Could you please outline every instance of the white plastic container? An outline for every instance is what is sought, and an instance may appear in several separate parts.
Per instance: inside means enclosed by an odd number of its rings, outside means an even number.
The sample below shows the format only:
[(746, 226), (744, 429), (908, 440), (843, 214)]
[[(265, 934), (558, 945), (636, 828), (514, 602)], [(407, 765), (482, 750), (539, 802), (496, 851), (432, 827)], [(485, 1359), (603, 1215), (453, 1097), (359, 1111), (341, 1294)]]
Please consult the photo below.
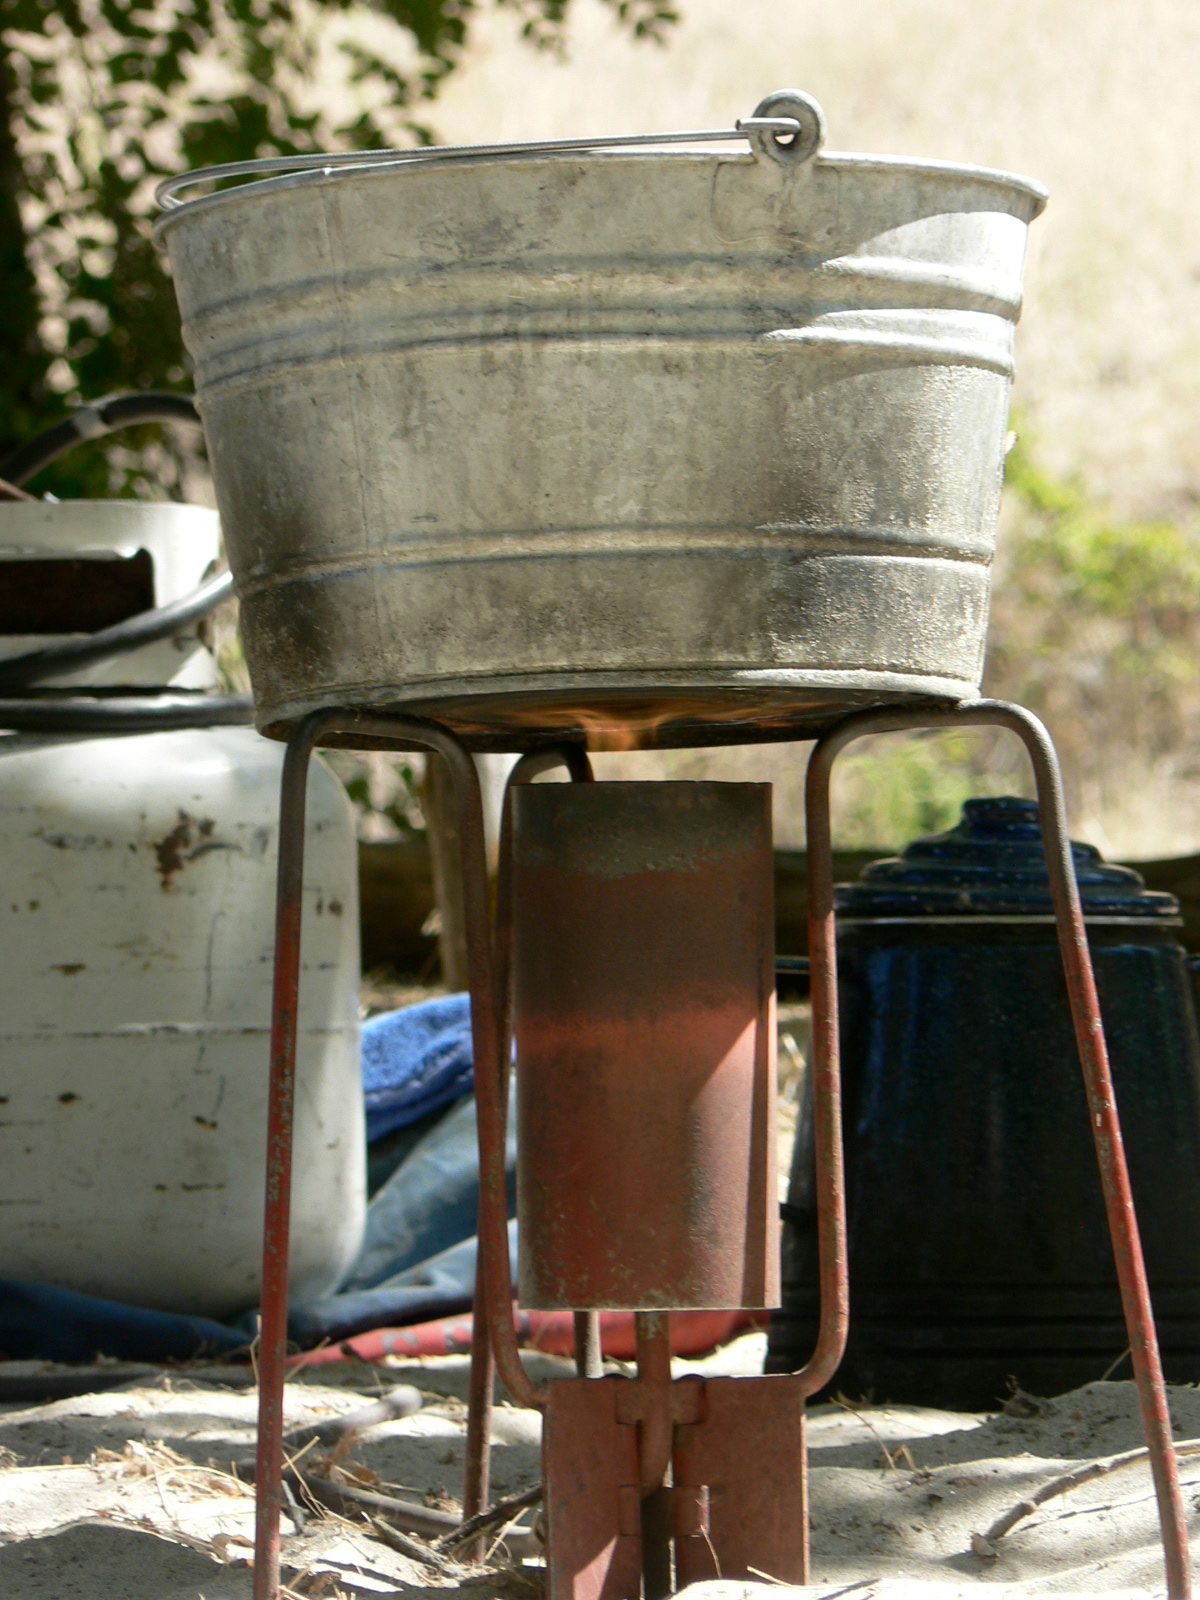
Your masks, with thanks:
[[(112, 737), (0, 735), (0, 1208), (0, 1274), (37, 1279), (148, 1306), (222, 1317), (257, 1303), (260, 1264), (280, 747), (241, 727)], [(349, 803), (338, 781), (318, 761), (310, 785), (295, 1143), (292, 1284), (296, 1296), (329, 1292), (357, 1252), (365, 1214), (365, 1165), (357, 1013), (359, 959), (354, 830)], [(92, 531), (111, 544), (127, 511), (126, 533), (148, 547), (154, 524), (168, 536), (170, 571), (154, 602), (162, 604), (193, 587), (216, 552), (217, 518), (200, 507), (55, 506), (44, 527), (96, 515)], [(11, 516), (50, 508), (0, 506), (0, 583), (8, 551), (29, 548), (24, 514), (18, 543)], [(189, 687), (212, 675), (211, 660), (169, 644), (149, 648), (172, 653)], [(147, 681), (132, 657), (108, 667), (105, 682)]]

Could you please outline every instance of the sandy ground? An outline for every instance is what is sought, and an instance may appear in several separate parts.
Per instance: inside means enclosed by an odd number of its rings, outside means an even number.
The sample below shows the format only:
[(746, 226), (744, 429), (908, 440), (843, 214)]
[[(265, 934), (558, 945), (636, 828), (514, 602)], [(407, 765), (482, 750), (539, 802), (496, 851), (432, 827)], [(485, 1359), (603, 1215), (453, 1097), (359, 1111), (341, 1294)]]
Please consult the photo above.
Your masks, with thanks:
[[(1044, 1484), (1085, 1462), (1134, 1448), (1141, 1442), (1134, 1392), (1129, 1383), (1097, 1383), (1053, 1401), (1017, 1400), (1011, 1414), (980, 1416), (907, 1408), (816, 1407), (811, 1422), (814, 1584), (796, 1594), (901, 1600), (920, 1594), (946, 1600), (986, 1588), (989, 1597), (1073, 1593), (1113, 1597), (1164, 1593), (1154, 1507), (1146, 1466), (1133, 1465), (1052, 1499), (1000, 1539), (982, 1540), (993, 1521)], [(139, 1369), (114, 1388), (73, 1398), (0, 1407), (0, 1591), (7, 1599), (248, 1600), (253, 1493), (229, 1468), (252, 1452), (254, 1396), (243, 1369), (207, 1366), (186, 1371)], [(402, 1383), (421, 1390), (421, 1410), (358, 1435), (339, 1467), (362, 1484), (452, 1510), (461, 1480), (466, 1378), (464, 1359), (345, 1365), (320, 1367), (288, 1384), (287, 1426), (329, 1420)], [(361, 1526), (318, 1511), (299, 1532), (285, 1519), (286, 1582), (291, 1593), (332, 1597), (440, 1593), (473, 1597), (538, 1595), (541, 1568), (534, 1560), (510, 1561), (502, 1545), (483, 1574), (410, 1559)], [(539, 1478), (538, 1421), (533, 1414), (502, 1405), (496, 1413), (495, 1493), (516, 1493)], [(761, 1365), (764, 1335), (751, 1335), (701, 1365), (706, 1371), (754, 1372)], [(769, 1600), (780, 1585), (725, 1581), (687, 1590), (691, 1600)], [(1179, 1440), (1200, 1436), (1200, 1389), (1172, 1390), (1172, 1415)], [(1181, 1463), (1194, 1540), (1200, 1540), (1200, 1458)], [(40, 1368), (0, 1363), (0, 1387)], [(784, 1473), (767, 1464), (765, 1486), (786, 1493)], [(537, 1357), (544, 1372), (566, 1368)]]

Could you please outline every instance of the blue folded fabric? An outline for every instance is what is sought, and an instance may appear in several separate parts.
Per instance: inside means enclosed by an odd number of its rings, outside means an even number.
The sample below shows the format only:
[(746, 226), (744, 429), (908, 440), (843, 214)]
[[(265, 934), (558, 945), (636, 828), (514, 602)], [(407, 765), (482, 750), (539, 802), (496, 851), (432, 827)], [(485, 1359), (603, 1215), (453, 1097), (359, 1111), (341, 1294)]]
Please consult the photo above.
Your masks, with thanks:
[(66, 1363), (91, 1363), (99, 1354), (129, 1361), (156, 1362), (230, 1353), (247, 1347), (252, 1334), (211, 1320), (143, 1309), (53, 1286), (24, 1280), (0, 1279), (0, 1356), (7, 1359), (38, 1359)]
[[(467, 1098), (445, 1113), (403, 1160), (370, 1201), (363, 1241), (357, 1258), (343, 1279), (338, 1293), (376, 1288), (475, 1234), (479, 1192), (476, 1111), (474, 1098)], [(515, 1211), (515, 1090), (510, 1096), (506, 1158), (509, 1177), (509, 1212)]]
[[(409, 1325), (457, 1315), (472, 1309), (478, 1241), (474, 1233), (453, 1246), (369, 1290), (340, 1292), (323, 1300), (294, 1305), (289, 1310), (289, 1337), (303, 1349), (326, 1340), (335, 1341), (377, 1328)], [(516, 1271), (517, 1233), (515, 1220), (508, 1227), (510, 1254), (514, 1275)]]
[(457, 994), (428, 1001), (369, 1019), (362, 1028), (362, 1068), (369, 1144), (469, 1094), (473, 1086), (473, 1058), (468, 995)]

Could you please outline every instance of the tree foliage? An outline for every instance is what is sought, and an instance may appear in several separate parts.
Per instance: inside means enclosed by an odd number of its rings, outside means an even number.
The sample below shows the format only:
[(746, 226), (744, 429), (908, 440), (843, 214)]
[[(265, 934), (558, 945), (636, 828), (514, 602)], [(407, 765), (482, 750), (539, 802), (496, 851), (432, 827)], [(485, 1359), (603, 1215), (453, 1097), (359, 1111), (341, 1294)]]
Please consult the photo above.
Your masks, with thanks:
[(1193, 743), (1200, 709), (1200, 668), (1196, 656), (1196, 618), (1200, 611), (1200, 547), (1194, 527), (1162, 519), (1144, 521), (1121, 518), (1078, 483), (1051, 478), (1040, 465), (1035, 441), (1019, 440), (1007, 463), (1009, 526), (1003, 580), (997, 589), (990, 659), (993, 683), (1051, 718), (1072, 755), (1076, 737), (1108, 729), (1108, 749), (1123, 748), (1151, 761)]
[[(558, 46), (571, 0), (79, 0), (0, 0), (0, 332), (8, 359), (0, 402), (0, 451), (52, 421), (66, 405), (123, 389), (185, 386), (187, 379), (173, 295), (151, 237), (154, 185), (171, 171), (246, 158), (430, 141), (426, 106), (461, 59), (472, 22), (485, 5), (501, 5), (533, 47)], [(660, 38), (675, 16), (666, 0), (605, 0), (621, 23), (638, 37)], [(73, 490), (104, 493), (112, 486), (100, 461), (82, 469), (72, 459)]]

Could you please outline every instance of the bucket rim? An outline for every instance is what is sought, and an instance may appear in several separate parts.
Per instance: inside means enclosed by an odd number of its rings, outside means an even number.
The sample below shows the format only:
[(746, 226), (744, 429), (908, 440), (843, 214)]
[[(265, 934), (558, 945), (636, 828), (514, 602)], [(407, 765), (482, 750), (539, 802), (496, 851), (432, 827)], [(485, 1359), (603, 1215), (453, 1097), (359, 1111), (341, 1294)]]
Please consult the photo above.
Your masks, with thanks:
[[(262, 170), (271, 163), (231, 163), (186, 171), (159, 184), (155, 198), (162, 211), (153, 226), (154, 239), (159, 243), (178, 220), (241, 201), (252, 203), (294, 191), (356, 180), (379, 181), (410, 171), (409, 182), (468, 169), (530, 168), (594, 163), (642, 165), (664, 162), (710, 167), (716, 164), (753, 167), (762, 164), (752, 151), (726, 152), (702, 148), (703, 142), (729, 137), (719, 132), (687, 135), (689, 144), (651, 148), (606, 148), (585, 143), (478, 147), (438, 146), (347, 155), (315, 154), (296, 170)], [(1050, 193), (1039, 181), (1003, 168), (931, 158), (823, 150), (811, 160), (812, 167), (862, 174), (876, 173), (969, 182), (1001, 190), (1028, 203), (1025, 220), (1032, 222), (1044, 209)], [(176, 197), (182, 189), (229, 180), (231, 185), (184, 201)]]

